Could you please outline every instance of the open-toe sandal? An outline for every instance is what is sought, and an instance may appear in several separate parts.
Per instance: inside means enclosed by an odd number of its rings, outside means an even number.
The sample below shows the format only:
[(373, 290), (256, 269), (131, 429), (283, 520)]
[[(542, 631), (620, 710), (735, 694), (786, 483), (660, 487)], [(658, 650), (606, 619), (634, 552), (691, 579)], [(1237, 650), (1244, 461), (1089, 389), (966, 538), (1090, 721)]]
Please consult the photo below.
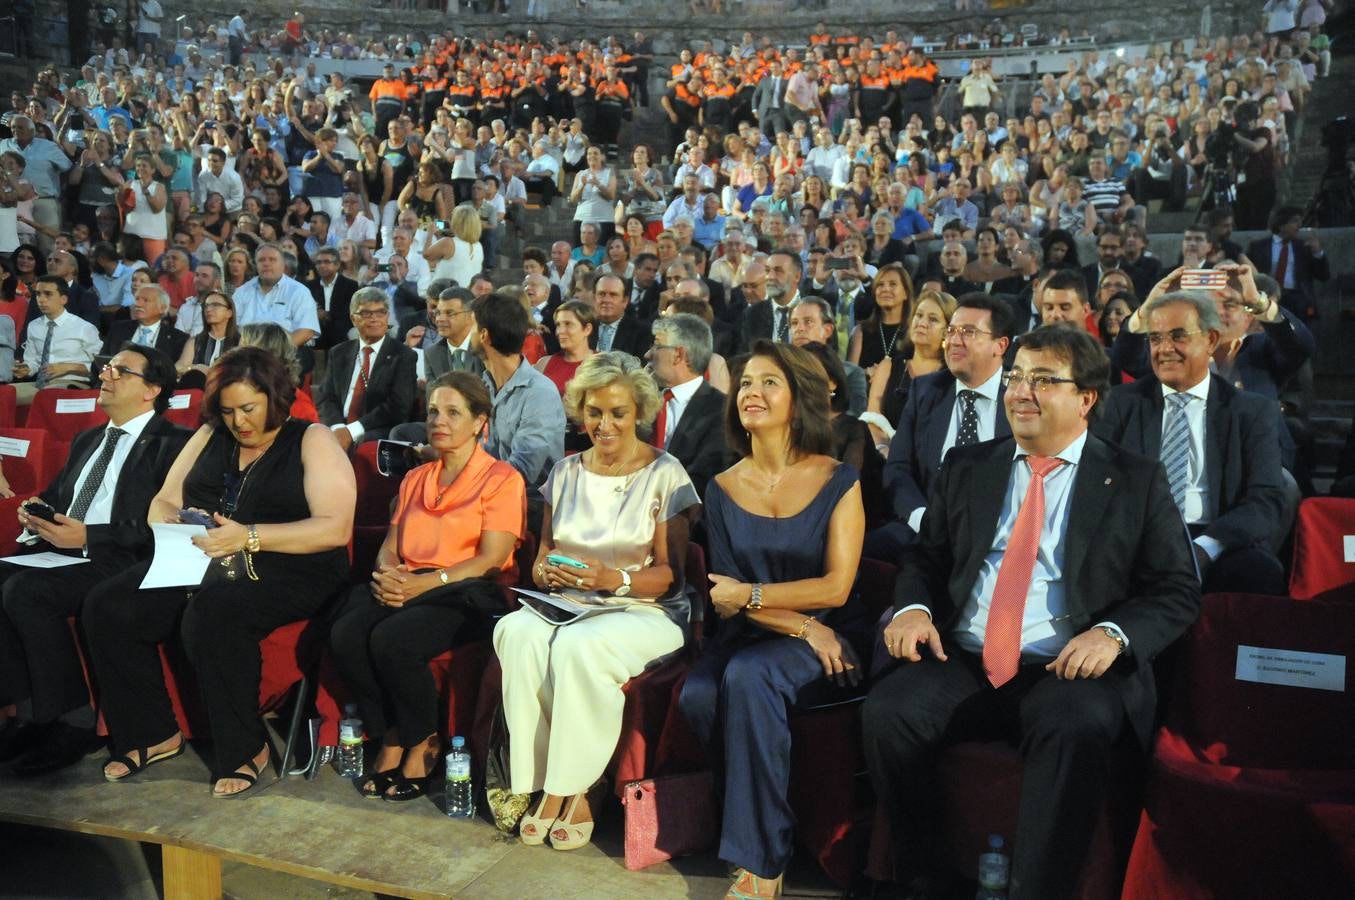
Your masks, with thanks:
[(378, 799), (385, 795), (386, 790), (398, 781), (399, 775), (399, 769), (394, 769), (375, 773), (360, 781), (359, 793), (364, 797)]
[(236, 771), (213, 778), (213, 786), (224, 780), (239, 780), (247, 782), (247, 786), (239, 791), (228, 793), (219, 793), (213, 790), (211, 796), (215, 799), (233, 799), (242, 797), (250, 793), (257, 785), (259, 776), (263, 769), (267, 767), (268, 761), (257, 767), (252, 759), (246, 761), (243, 765), (249, 772)]
[[(186, 739), (181, 738), (177, 746), (172, 749), (148, 756), (149, 748), (142, 748), (136, 751), (139, 758), (144, 762), (138, 763), (130, 759), (130, 753), (110, 759), (104, 766), (104, 778), (110, 782), (118, 782), (130, 779), (150, 766), (176, 758), (185, 752), (187, 744)], [(128, 771), (122, 775), (116, 776), (107, 774), (107, 766), (115, 763), (119, 763), (126, 767)]]
[(394, 789), (383, 794), (384, 799), (391, 802), (405, 802), (415, 800), (424, 796), (427, 792), (432, 776), (409, 778), (398, 772), (391, 786)]
[[(544, 844), (554, 822), (554, 817), (548, 818), (528, 813), (522, 816), (519, 827), (519, 834), (521, 842), (525, 845), (534, 846)], [(545, 804), (544, 796), (536, 808), (538, 813)]]

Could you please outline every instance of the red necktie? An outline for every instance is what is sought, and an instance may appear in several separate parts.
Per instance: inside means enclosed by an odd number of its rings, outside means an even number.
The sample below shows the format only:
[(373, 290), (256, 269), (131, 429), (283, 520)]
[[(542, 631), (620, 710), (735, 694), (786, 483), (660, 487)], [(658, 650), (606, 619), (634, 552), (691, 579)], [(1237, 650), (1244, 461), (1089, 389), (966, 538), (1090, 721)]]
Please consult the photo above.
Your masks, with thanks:
[(1028, 456), (1026, 460), (1031, 470), (1031, 478), (1006, 546), (993, 592), (984, 636), (983, 657), (984, 669), (994, 687), (1000, 687), (1016, 675), (1019, 667), (1024, 609), (1039, 545), (1044, 519), (1044, 481), (1046, 476), (1064, 462), (1055, 458)]
[(362, 351), (362, 365), (357, 381), (353, 388), (352, 395), (347, 411), (346, 418), (347, 423), (353, 423), (361, 417), (364, 407), (365, 395), (370, 372), (371, 357), (373, 351), (371, 346), (363, 346)]
[(1282, 291), (1284, 287), (1284, 280), (1287, 273), (1290, 252), (1288, 241), (1283, 241), (1281, 245), (1279, 256), (1275, 267), (1274, 278)]
[(652, 441), (655, 446), (661, 449), (666, 448), (667, 438), (667, 417), (668, 405), (674, 396), (671, 389), (664, 389), (662, 397), (662, 403), (655, 422)]

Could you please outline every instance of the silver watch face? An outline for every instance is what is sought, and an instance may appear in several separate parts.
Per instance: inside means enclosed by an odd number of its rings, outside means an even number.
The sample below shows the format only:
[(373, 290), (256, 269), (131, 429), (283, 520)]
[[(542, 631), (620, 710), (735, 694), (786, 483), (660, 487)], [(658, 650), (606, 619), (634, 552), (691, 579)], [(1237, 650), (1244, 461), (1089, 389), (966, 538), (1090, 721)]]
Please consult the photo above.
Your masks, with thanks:
[(628, 583), (624, 583), (612, 592), (616, 596), (626, 596), (630, 593), (631, 589), (630, 585)]

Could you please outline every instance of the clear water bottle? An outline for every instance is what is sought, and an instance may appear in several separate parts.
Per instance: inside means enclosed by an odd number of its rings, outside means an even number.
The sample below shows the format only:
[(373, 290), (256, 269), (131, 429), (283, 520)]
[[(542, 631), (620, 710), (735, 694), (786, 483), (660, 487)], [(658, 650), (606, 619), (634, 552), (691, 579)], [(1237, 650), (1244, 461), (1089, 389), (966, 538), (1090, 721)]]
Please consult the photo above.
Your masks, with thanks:
[(989, 850), (980, 856), (978, 867), (978, 889), (975, 900), (1006, 900), (1010, 868), (1010, 859), (1003, 851), (1004, 842), (1002, 836), (994, 834), (988, 838)]
[(361, 719), (357, 718), (355, 705), (347, 705), (345, 709), (345, 717), (340, 724), (339, 746), (336, 762), (340, 776), (346, 778), (360, 778), (364, 771), (363, 746), (363, 724)]
[(459, 735), (452, 738), (452, 748), (446, 759), (446, 775), (445, 798), (447, 816), (453, 818), (471, 818), (474, 814), (474, 803), (472, 786), (471, 761), (469, 751), (465, 749), (465, 739)]

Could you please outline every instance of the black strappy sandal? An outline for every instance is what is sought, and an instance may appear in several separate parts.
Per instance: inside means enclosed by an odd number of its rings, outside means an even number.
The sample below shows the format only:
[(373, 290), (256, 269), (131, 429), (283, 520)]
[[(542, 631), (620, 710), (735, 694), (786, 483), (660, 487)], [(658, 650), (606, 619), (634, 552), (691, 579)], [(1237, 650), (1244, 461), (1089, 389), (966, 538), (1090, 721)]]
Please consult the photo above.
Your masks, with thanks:
[(398, 773), (393, 783), (394, 791), (383, 795), (384, 799), (391, 802), (407, 802), (425, 796), (434, 777), (432, 774), (414, 779), (408, 778)]
[(381, 798), (392, 785), (396, 784), (399, 778), (399, 768), (375, 773), (363, 780), (359, 790), (360, 795), (366, 798)]
[[(136, 751), (138, 755), (144, 762), (138, 763), (133, 761), (128, 754), (112, 758), (104, 765), (104, 776), (107, 782), (121, 782), (131, 778), (150, 766), (176, 758), (185, 752), (187, 745), (186, 739), (182, 738), (176, 748), (153, 755), (148, 757), (148, 748), (142, 748)], [(125, 774), (118, 776), (112, 776), (107, 773), (107, 766), (116, 763), (124, 765), (128, 770)]]
[(241, 780), (247, 782), (247, 787), (239, 791), (227, 794), (212, 791), (211, 795), (213, 799), (234, 799), (247, 795), (257, 786), (259, 775), (268, 766), (271, 759), (271, 751), (268, 758), (262, 765), (256, 766), (252, 758), (241, 764), (250, 771), (244, 772), (237, 771), (213, 777), (213, 789), (218, 782), (225, 780)]

